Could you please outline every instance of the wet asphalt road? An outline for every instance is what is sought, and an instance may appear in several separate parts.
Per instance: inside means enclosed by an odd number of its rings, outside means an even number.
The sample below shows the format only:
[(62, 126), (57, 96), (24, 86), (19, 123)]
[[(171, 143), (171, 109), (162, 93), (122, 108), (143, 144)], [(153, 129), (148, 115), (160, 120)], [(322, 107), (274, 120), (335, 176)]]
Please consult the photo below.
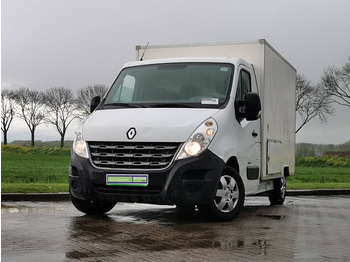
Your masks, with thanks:
[(266, 197), (248, 197), (243, 210), (238, 218), (232, 222), (216, 223), (205, 220), (197, 211), (179, 210), (171, 206), (161, 206), (137, 204), (119, 204), (105, 216), (85, 216), (74, 208), (70, 202), (2, 202), (2, 236), (1, 243), (2, 261), (147, 261), (350, 261), (350, 196), (325, 197), (288, 197), (284, 206), (270, 206)]

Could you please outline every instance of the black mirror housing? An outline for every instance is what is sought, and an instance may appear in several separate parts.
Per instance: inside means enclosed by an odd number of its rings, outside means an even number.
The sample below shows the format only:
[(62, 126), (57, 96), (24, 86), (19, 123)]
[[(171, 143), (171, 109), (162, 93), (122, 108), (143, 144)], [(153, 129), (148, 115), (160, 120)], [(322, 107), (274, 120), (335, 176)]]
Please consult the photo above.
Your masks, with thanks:
[(101, 101), (101, 97), (99, 96), (95, 96), (97, 97), (93, 97), (91, 101), (90, 108), (90, 113), (91, 113), (97, 108)]
[(261, 104), (259, 96), (257, 93), (247, 93), (245, 96), (245, 101), (244, 99), (245, 107), (245, 116), (248, 121), (252, 121), (256, 120), (260, 118)]

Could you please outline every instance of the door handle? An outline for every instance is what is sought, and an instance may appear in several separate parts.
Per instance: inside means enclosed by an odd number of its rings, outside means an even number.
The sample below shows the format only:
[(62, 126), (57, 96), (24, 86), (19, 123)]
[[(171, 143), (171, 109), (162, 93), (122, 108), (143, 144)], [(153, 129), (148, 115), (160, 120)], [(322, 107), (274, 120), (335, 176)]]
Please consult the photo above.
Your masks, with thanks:
[(258, 136), (258, 133), (254, 131), (252, 133), (253, 138), (254, 137)]

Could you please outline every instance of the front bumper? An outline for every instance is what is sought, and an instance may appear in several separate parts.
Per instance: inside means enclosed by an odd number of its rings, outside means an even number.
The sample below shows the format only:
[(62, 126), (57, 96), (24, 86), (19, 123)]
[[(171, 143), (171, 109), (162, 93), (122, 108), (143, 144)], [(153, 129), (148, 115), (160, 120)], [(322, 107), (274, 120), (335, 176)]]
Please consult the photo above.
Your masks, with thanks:
[[(81, 158), (72, 151), (69, 179), (70, 192), (77, 198), (86, 200), (99, 201), (133, 202), (159, 204), (174, 204), (178, 206), (188, 206), (196, 204), (206, 204), (213, 199), (224, 165), (223, 160), (207, 149), (205, 152), (196, 157), (175, 161), (170, 167), (165, 170), (116, 170), (98, 169), (93, 167), (88, 159)], [(149, 183), (147, 187), (123, 186), (106, 185), (106, 174), (148, 174), (149, 178)]]

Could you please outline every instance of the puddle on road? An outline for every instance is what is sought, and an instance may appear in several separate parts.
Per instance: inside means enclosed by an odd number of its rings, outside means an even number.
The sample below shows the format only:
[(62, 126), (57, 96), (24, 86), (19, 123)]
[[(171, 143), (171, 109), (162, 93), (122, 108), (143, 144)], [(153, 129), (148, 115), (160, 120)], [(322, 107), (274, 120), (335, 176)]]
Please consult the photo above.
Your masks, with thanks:
[(159, 225), (166, 226), (170, 226), (183, 224), (196, 223), (207, 223), (212, 222), (207, 220), (199, 214), (198, 210), (186, 208), (181, 208), (171, 207), (169, 208), (155, 209), (129, 210), (115, 210), (109, 213), (108, 212), (108, 216), (118, 222), (134, 223), (139, 224), (157, 223)]
[(148, 221), (140, 219), (135, 218), (137, 217), (129, 216), (113, 215), (109, 215), (109, 217), (114, 219), (116, 222), (127, 223), (144, 224), (146, 224)]
[(1, 204), (1, 206), (2, 212), (13, 213), (30, 213), (39, 214), (42, 212), (46, 213), (44, 214), (50, 213), (61, 212), (66, 210), (67, 209), (63, 206), (48, 205), (48, 203), (46, 202), (26, 202), (28, 203), (23, 202), (19, 202), (15, 203), (15, 202), (9, 204), (5, 202)]
[(264, 240), (259, 239), (255, 240), (243, 240), (223, 241), (217, 241), (217, 240), (212, 243), (212, 247), (214, 248), (218, 248), (222, 250), (228, 251), (232, 251), (238, 249), (246, 249), (250, 250), (255, 251), (254, 253), (267, 255), (266, 254), (268, 249), (270, 245), (268, 240)]
[[(161, 207), (146, 205), (125, 205), (115, 208), (104, 216), (88, 216), (74, 212), (67, 212), (68, 216), (64, 216), (66, 245), (65, 254), (67, 259), (83, 259), (87, 257), (100, 257), (107, 253), (120, 254), (127, 252), (155, 252), (164, 251), (200, 249), (234, 252), (238, 250), (253, 254), (265, 254), (271, 245), (269, 239), (270, 219), (277, 220), (287, 219), (284, 215), (266, 213), (255, 206), (244, 207), (241, 215), (233, 222), (216, 223), (206, 219), (195, 209), (176, 208), (171, 206)], [(45, 204), (27, 205), (23, 203), (8, 204), (4, 203), (2, 207), (3, 212), (16, 213), (48, 212), (52, 209), (57, 211), (57, 207), (49, 207)], [(258, 221), (264, 220), (265, 224), (261, 225), (260, 229), (247, 236), (245, 231), (252, 226), (246, 222), (253, 218)]]
[(1, 209), (9, 213), (21, 213), (21, 212), (25, 213), (32, 212), (33, 208), (27, 207), (29, 206), (19, 205), (11, 205), (1, 204)]
[[(69, 232), (70, 247), (66, 253), (67, 258), (85, 259), (86, 255), (82, 251), (93, 244), (94, 255), (98, 256), (103, 254), (96, 250), (106, 253), (123, 254), (127, 249), (127, 252), (152, 252), (182, 250), (193, 249), (209, 249), (227, 251), (244, 250), (244, 252), (259, 254), (265, 254), (270, 246), (268, 240), (261, 239), (257, 236), (244, 236), (245, 229), (241, 228), (246, 219), (242, 219), (241, 227), (238, 218), (236, 222), (217, 223), (206, 220), (201, 216), (197, 210), (188, 210), (172, 208), (160, 209), (155, 209), (124, 210), (115, 210), (103, 216), (86, 216), (74, 217), (71, 221), (68, 232)], [(261, 229), (266, 231), (270, 228), (266, 227)]]
[(261, 217), (269, 218), (275, 220), (283, 220), (287, 218), (287, 216), (283, 215), (271, 215), (259, 214), (256, 216)]

